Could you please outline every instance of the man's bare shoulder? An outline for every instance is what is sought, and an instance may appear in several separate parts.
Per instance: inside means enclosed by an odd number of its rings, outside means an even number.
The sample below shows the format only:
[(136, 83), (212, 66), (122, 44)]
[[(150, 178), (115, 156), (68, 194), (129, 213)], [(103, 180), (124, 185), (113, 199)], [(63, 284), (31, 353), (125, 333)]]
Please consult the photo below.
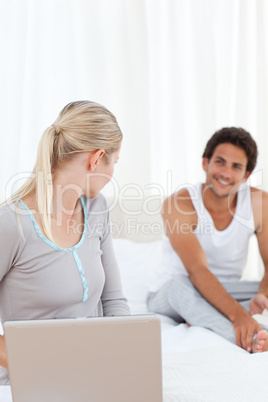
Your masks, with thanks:
[(259, 208), (267, 207), (268, 205), (268, 192), (264, 191), (254, 187), (250, 187), (252, 203), (253, 208), (256, 207), (261, 207)]
[(189, 191), (185, 187), (179, 191), (175, 193), (170, 196), (164, 201), (162, 209), (162, 214), (164, 218), (173, 217), (173, 218), (178, 217), (183, 217), (187, 220), (192, 218), (196, 219), (196, 212), (193, 204), (191, 198)]
[(263, 230), (263, 228), (267, 226), (266, 223), (268, 223), (268, 192), (260, 190), (260, 189), (253, 187), (250, 188), (251, 192), (251, 196), (252, 206), (254, 218), (256, 232), (259, 232)]
[[(251, 197), (254, 201), (255, 202), (259, 201), (261, 199), (266, 203), (268, 203), (268, 192), (266, 191), (261, 190), (258, 188), (254, 187), (250, 187)], [(257, 195), (261, 195), (261, 197), (257, 197)]]

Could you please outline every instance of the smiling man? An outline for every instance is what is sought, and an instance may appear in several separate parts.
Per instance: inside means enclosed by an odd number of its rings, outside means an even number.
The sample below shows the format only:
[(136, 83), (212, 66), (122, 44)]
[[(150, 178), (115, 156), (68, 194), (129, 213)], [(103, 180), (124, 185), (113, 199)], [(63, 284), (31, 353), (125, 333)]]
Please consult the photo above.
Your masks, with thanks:
[[(203, 154), (203, 168), (206, 173), (206, 182), (188, 186), (166, 199), (163, 206), (163, 217), (167, 235), (164, 241), (165, 268), (162, 277), (148, 295), (148, 306), (151, 311), (170, 316), (178, 321), (208, 328), (248, 351), (253, 353), (268, 351), (268, 332), (251, 315), (263, 313), (268, 304), (268, 194), (247, 185), (247, 181), (256, 164), (257, 156), (257, 146), (250, 134), (243, 129), (231, 127), (219, 130), (209, 140)], [(240, 281), (246, 264), (249, 239), (252, 234), (256, 235), (261, 256), (264, 263), (265, 271), (262, 282), (248, 282)]]

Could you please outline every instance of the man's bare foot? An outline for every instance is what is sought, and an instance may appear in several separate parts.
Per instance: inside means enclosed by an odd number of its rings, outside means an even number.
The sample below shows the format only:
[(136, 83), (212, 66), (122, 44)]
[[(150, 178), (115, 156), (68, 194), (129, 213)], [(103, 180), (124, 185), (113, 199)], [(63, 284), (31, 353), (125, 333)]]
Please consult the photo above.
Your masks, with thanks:
[(268, 351), (268, 332), (265, 330), (260, 330), (255, 337), (252, 342), (252, 353), (257, 353), (261, 352)]

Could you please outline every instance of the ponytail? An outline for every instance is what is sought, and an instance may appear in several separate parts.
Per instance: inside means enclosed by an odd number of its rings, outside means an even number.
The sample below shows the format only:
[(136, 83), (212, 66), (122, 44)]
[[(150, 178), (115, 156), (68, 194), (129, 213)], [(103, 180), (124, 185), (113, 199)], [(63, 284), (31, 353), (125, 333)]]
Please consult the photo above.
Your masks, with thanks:
[(41, 219), (43, 230), (45, 235), (48, 239), (52, 240), (53, 238), (51, 230), (51, 218), (52, 208), (53, 192), (52, 171), (53, 155), (54, 145), (56, 133), (56, 129), (53, 125), (46, 129), (41, 138), (39, 143), (37, 155), (37, 161), (35, 167), (36, 194), (36, 198), (38, 209), (41, 215)]

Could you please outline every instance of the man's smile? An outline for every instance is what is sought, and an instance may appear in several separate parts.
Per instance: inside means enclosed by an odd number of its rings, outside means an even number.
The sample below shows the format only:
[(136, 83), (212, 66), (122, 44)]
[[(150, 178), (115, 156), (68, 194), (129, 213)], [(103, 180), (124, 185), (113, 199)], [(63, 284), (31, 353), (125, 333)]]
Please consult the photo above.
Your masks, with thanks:
[(225, 187), (229, 186), (233, 186), (235, 184), (231, 181), (229, 181), (216, 176), (214, 176), (214, 178), (217, 182), (218, 183), (222, 186)]

